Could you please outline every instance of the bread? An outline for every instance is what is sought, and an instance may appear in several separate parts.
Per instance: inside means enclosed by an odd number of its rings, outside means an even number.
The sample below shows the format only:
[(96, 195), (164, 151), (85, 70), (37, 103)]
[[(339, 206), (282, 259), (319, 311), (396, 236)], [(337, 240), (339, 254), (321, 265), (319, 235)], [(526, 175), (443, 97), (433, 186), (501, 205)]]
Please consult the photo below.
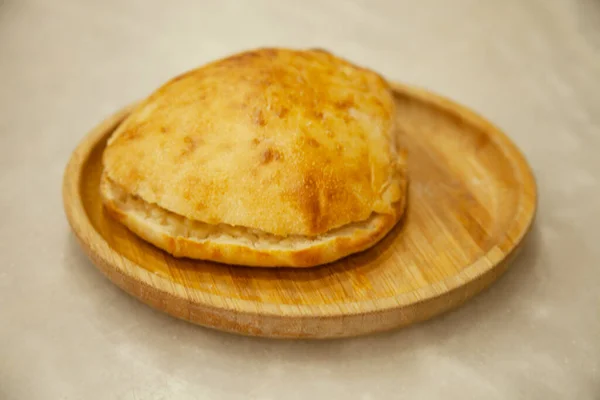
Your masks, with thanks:
[(104, 152), (101, 193), (106, 210), (139, 236), (175, 256), (251, 266), (309, 267), (330, 262), (372, 246), (388, 233), (402, 215), (405, 203), (406, 184), (404, 152), (398, 149), (394, 127), (395, 103), (388, 83), (377, 74), (321, 50), (257, 49), (221, 59), (172, 79), (139, 104), (111, 136)]

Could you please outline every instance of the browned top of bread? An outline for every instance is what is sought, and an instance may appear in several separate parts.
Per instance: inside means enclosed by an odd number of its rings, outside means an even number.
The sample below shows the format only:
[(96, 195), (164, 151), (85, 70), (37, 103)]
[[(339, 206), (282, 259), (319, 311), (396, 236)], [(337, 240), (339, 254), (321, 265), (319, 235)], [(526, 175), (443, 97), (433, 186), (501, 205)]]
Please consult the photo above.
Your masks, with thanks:
[(280, 236), (297, 235), (314, 236), (353, 222), (366, 220), (372, 213), (393, 213), (393, 204), (403, 195), (400, 185), (402, 169), (399, 164), (393, 129), (395, 112), (393, 97), (386, 81), (374, 72), (358, 67), (327, 52), (317, 50), (259, 49), (227, 57), (186, 73), (166, 83), (140, 104), (115, 132), (103, 154), (106, 177), (133, 196), (194, 221), (245, 227)]

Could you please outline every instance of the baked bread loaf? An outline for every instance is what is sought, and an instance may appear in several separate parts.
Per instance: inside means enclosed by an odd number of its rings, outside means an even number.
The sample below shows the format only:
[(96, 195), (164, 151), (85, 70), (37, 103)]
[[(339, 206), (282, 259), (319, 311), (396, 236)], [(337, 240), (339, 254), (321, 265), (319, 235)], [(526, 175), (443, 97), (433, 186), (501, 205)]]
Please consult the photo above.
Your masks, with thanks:
[(249, 266), (309, 267), (330, 262), (373, 246), (391, 230), (403, 213), (406, 193), (405, 159), (395, 140), (395, 103), (387, 82), (376, 73), (352, 64), (325, 51), (263, 48), (241, 53), (211, 63), (172, 79), (139, 104), (110, 137), (104, 153), (101, 192), (105, 208), (135, 234), (175, 256)]

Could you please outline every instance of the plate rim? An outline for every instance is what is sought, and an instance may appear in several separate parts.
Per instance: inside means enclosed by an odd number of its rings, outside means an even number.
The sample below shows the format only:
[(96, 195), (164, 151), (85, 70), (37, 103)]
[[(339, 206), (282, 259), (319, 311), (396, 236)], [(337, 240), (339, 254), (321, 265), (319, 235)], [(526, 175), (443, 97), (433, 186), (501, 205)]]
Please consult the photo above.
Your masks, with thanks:
[[(415, 97), (419, 101), (461, 118), (471, 125), (485, 132), (494, 144), (502, 150), (520, 184), (520, 190), (514, 216), (511, 223), (502, 235), (502, 239), (495, 244), (482, 256), (456, 274), (418, 289), (383, 298), (363, 300), (343, 303), (347, 310), (342, 311), (338, 303), (317, 305), (303, 304), (264, 303), (251, 300), (235, 299), (236, 308), (227, 302), (230, 297), (201, 291), (153, 274), (112, 248), (91, 222), (80, 194), (84, 167), (90, 155), (101, 141), (121, 123), (134, 107), (136, 103), (126, 106), (105, 119), (83, 138), (72, 153), (63, 176), (63, 204), (69, 223), (79, 242), (93, 262), (107, 276), (107, 266), (117, 269), (124, 279), (130, 279), (164, 295), (183, 301), (190, 307), (208, 308), (217, 311), (256, 316), (301, 319), (315, 319), (349, 317), (404, 309), (434, 300), (471, 285), (504, 264), (519, 248), (530, 231), (536, 217), (538, 202), (537, 186), (533, 172), (523, 153), (507, 135), (489, 121), (470, 109), (443, 96), (419, 87), (395, 82), (391, 84), (395, 96)], [(140, 294), (132, 293), (124, 282), (109, 276), (110, 280), (128, 293), (145, 301)], [(128, 269), (143, 270), (144, 280), (138, 279), (128, 273)], [(197, 302), (190, 301), (189, 292), (199, 294)], [(491, 284), (493, 280), (466, 297), (471, 297)], [(189, 297), (179, 296), (184, 291)], [(105, 264), (99, 267), (98, 262)]]

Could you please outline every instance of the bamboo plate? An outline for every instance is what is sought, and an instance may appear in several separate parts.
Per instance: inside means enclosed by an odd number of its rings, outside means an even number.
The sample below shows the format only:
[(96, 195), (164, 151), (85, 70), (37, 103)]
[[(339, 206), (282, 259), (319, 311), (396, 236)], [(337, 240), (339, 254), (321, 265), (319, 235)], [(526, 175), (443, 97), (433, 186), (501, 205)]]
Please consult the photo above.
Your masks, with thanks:
[(245, 268), (175, 258), (137, 238), (124, 227), (104, 214), (98, 188), (101, 171), (101, 157), (107, 138), (129, 112), (126, 108), (106, 120), (84, 139), (73, 154), (66, 170), (63, 189), (64, 203), (69, 222), (83, 248), (103, 273), (119, 287), (151, 306), (177, 317), (202, 325), (236, 333), (270, 337), (315, 338), (352, 336), (386, 330), (423, 320), (456, 307), (495, 281), (508, 267), (508, 260), (522, 241), (533, 221), (536, 207), (536, 189), (533, 175), (523, 156), (504, 134), (480, 117), (453, 102), (419, 89), (395, 85), (399, 139), (409, 152), (409, 196), (406, 216), (386, 238), (372, 249), (326, 266), (301, 270)]

